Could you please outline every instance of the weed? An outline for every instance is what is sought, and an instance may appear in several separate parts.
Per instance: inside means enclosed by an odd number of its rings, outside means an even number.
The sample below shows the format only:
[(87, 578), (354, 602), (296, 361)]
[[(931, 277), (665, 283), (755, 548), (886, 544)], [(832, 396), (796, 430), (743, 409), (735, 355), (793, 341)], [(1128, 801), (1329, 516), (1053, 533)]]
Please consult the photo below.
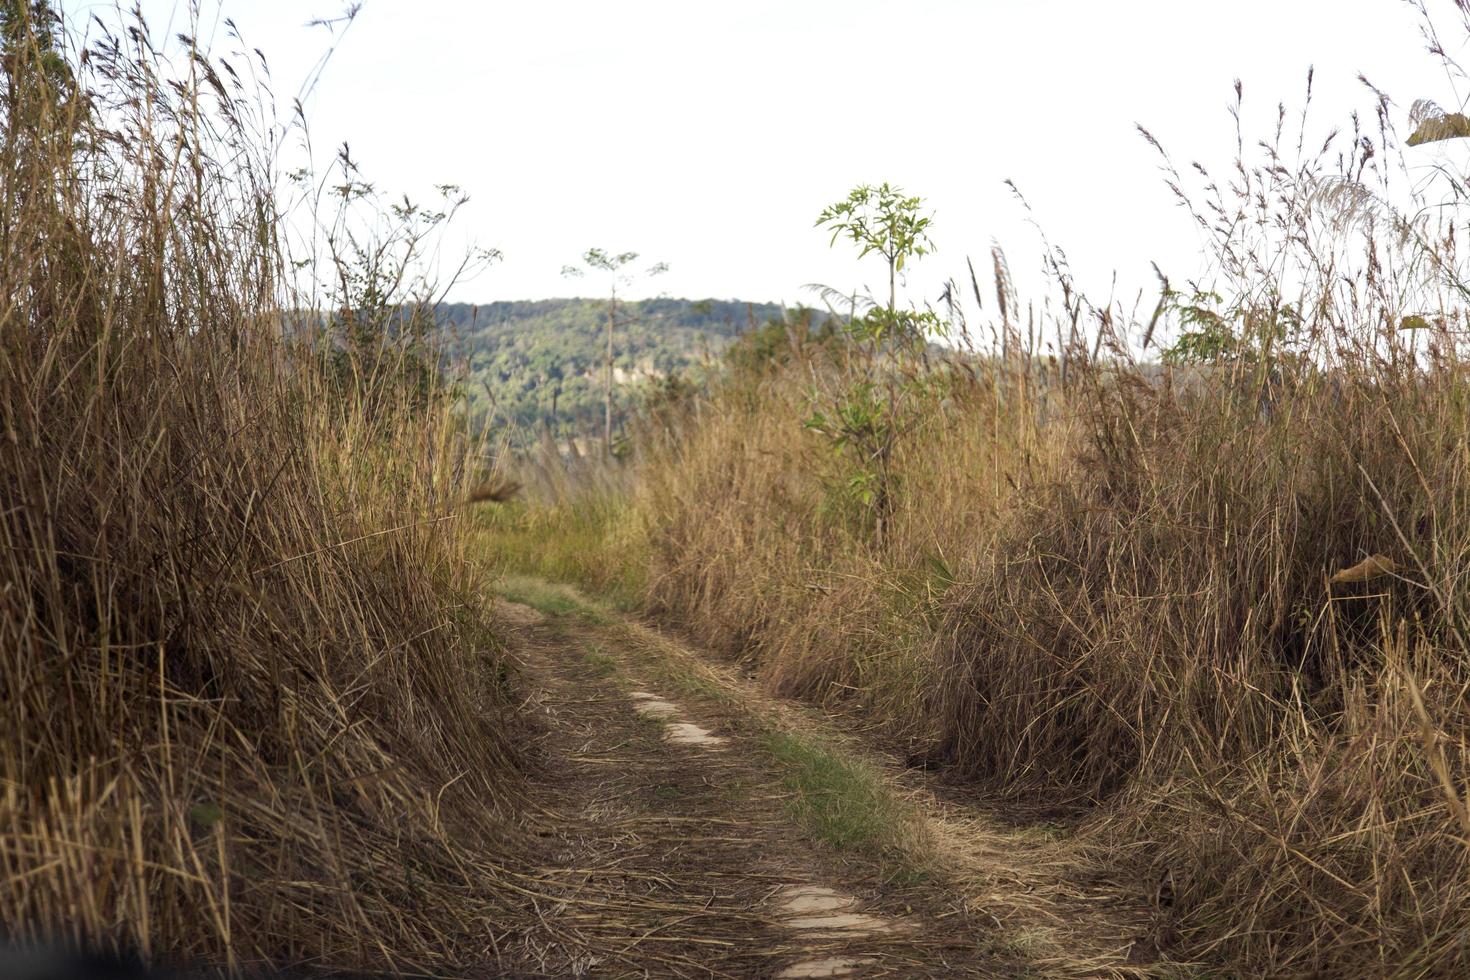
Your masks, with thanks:
[[(556, 503), (548, 506), (544, 495), (538, 505), (515, 503), (477, 510), (472, 535), (474, 550), (494, 571), (507, 575), (574, 584), (622, 609), (637, 608), (645, 599), (648, 567), (646, 542), (624, 500), (608, 492), (590, 489), (567, 490), (567, 498), (555, 497)], [(563, 465), (557, 460), (542, 463), (548, 469)], [(538, 493), (550, 493), (543, 482)]]
[(840, 851), (850, 851), (872, 858), (891, 858), (901, 852), (902, 811), (890, 795), (880, 777), (856, 761), (816, 743), (809, 738), (789, 732), (774, 732), (761, 738), (762, 749), (770, 754), (781, 774), (782, 783), (793, 795), (790, 806), (796, 818), (821, 840)]
[(618, 672), (618, 662), (613, 658), (601, 653), (590, 651), (583, 655), (585, 662), (591, 666), (598, 677), (610, 677)]
[(535, 578), (512, 575), (499, 580), (496, 587), (501, 596), (507, 600), (528, 606), (548, 615), (579, 615), (593, 608), (573, 587), (559, 583), (553, 583)]

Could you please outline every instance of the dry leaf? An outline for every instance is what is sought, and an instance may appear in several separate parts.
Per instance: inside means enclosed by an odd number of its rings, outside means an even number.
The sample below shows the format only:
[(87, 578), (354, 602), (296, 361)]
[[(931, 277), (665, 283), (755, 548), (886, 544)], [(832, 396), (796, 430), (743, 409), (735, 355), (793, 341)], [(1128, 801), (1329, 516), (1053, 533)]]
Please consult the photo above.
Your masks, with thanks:
[(1364, 582), (1399, 571), (1400, 567), (1393, 559), (1381, 554), (1375, 554), (1354, 565), (1339, 571), (1329, 579), (1329, 584), (1336, 584)]
[(496, 479), (482, 485), (470, 493), (465, 500), (466, 503), (494, 502), (499, 503), (511, 500), (521, 491), (522, 487), (518, 482), (507, 479)]
[(1470, 121), (1464, 114), (1452, 113), (1425, 119), (1407, 140), (1408, 145), (1412, 146), (1470, 136)]

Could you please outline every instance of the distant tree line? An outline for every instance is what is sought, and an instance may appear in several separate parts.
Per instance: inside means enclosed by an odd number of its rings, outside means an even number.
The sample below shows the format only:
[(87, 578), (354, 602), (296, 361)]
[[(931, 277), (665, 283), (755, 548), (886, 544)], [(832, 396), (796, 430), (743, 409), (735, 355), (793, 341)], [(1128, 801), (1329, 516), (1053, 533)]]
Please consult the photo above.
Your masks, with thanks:
[[(589, 298), (440, 305), (436, 314), (452, 369), (462, 377), (471, 425), (513, 425), (524, 435), (535, 435), (544, 425), (558, 436), (599, 434), (603, 424), (606, 300)], [(646, 388), (671, 375), (697, 375), (738, 336), (784, 314), (780, 305), (727, 300), (659, 299), (622, 302), (614, 359), (617, 381), (614, 406), (615, 423), (621, 423)]]

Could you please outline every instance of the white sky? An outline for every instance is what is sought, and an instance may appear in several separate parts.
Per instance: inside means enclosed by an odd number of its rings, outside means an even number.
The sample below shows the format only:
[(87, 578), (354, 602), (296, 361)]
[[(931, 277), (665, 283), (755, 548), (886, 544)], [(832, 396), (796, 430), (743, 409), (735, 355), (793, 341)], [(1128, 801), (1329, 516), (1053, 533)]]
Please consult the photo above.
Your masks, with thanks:
[[(593, 245), (669, 262), (672, 271), (642, 288), (642, 294), (811, 302), (803, 283), (880, 286), (881, 259), (856, 262), (852, 251), (812, 226), (817, 213), (857, 183), (891, 181), (930, 202), (938, 251), (912, 270), (911, 297), (934, 299), (945, 276), (963, 277), (967, 254), (984, 273), (992, 239), (1005, 246), (1020, 277), (1035, 263), (1037, 238), (1001, 181), (1013, 177), (1028, 196), (1050, 238), (1067, 249), (1084, 287), (1105, 297), (1114, 270), (1123, 296), (1154, 283), (1149, 259), (1181, 279), (1198, 271), (1199, 240), (1159, 179), (1155, 157), (1133, 128), (1148, 125), (1181, 164), (1196, 158), (1223, 172), (1232, 160), (1231, 81), (1244, 80), (1248, 130), (1264, 136), (1279, 99), (1299, 105), (1307, 66), (1315, 64), (1320, 131), (1370, 104), (1359, 71), (1406, 107), (1419, 96), (1457, 104), (1444, 73), (1424, 51), (1415, 14), (1402, 0), (738, 0), (366, 0), (307, 106), (315, 145), (325, 151), (345, 140), (381, 188), (421, 195), (438, 182), (460, 183), (473, 197), (459, 227), (481, 244), (501, 248), (507, 260), (453, 293), (465, 301), (536, 298), (594, 291), (561, 278), (560, 268)], [(287, 100), (331, 41), (307, 20), (341, 13), (346, 0), (221, 0), (224, 11), (271, 60), (277, 94)], [(156, 30), (185, 6), (177, 0), (141, 0)], [(63, 0), (70, 13), (112, 8), (112, 0)], [(1447, 37), (1462, 40), (1450, 16), (1443, 18)]]

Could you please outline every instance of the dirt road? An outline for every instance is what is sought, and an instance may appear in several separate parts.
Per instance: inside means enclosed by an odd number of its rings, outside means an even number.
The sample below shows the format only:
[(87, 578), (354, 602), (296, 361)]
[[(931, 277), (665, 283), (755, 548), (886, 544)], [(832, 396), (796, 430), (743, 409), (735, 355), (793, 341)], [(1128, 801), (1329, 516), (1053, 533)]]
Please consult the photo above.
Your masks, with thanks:
[(540, 925), (497, 952), (532, 975), (781, 977), (892, 976), (1053, 977), (1158, 975), (1144, 957), (1152, 914), (1144, 895), (1089, 874), (1053, 829), (999, 829), (971, 806), (943, 802), (924, 774), (905, 770), (817, 713), (766, 697), (734, 670), (559, 586), (521, 582), (500, 607), (540, 720), (533, 755), (538, 772), (542, 869), (528, 895)]

